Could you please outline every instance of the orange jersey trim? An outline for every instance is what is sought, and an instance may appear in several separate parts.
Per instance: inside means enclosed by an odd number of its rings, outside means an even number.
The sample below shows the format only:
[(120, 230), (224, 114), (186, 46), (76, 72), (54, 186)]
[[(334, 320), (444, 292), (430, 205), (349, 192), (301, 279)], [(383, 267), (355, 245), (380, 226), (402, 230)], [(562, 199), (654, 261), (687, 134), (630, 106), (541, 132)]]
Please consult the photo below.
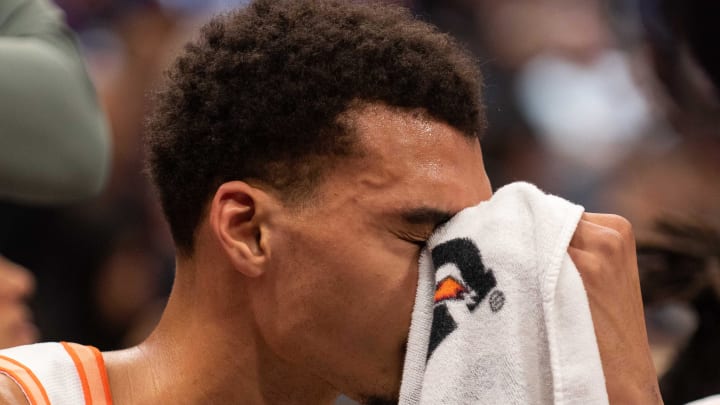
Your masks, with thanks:
[(101, 354), (96, 348), (73, 343), (61, 342), (62, 345), (73, 360), (79, 375), (81, 382), (86, 405), (112, 405), (112, 401), (107, 374)]
[(105, 368), (104, 361), (101, 353), (98, 349), (94, 347), (90, 347), (95, 357), (97, 367), (100, 372), (105, 399), (106, 405), (112, 405), (112, 399), (109, 382), (107, 374), (107, 370)]
[(19, 385), (31, 405), (51, 405), (47, 394), (36, 375), (27, 367), (21, 363), (11, 358), (0, 355), (0, 372), (8, 376)]
[(68, 342), (61, 342), (61, 344), (71, 358), (73, 362), (78, 373), (80, 379), (84, 397), (85, 405), (92, 405), (92, 399), (90, 395), (89, 383), (81, 360), (78, 355), (73, 348), (69, 346)]

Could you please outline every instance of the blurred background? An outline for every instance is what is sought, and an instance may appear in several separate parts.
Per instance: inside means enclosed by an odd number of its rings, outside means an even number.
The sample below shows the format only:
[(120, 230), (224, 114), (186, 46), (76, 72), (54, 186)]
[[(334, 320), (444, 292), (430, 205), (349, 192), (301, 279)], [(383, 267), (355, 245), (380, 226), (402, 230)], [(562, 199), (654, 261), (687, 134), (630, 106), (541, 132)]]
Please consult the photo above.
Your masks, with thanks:
[[(607, 211), (627, 216), (635, 226), (649, 333), (666, 405), (678, 404), (720, 392), (720, 167), (720, 105), (718, 98), (718, 3), (699, 1), (619, 0), (408, 0), (395, 2), (456, 37), (476, 55), (485, 77), (483, 90), (489, 125), (482, 141), (488, 173), (495, 188), (516, 180), (530, 181), (551, 192), (585, 205), (588, 211)], [(245, 4), (240, 0), (56, 0), (77, 36), (90, 74), (110, 122), (113, 149), (109, 182), (100, 197), (64, 206), (44, 207), (0, 201), (0, 253), (34, 273), (36, 287), (32, 307), (41, 339), (77, 341), (110, 351), (140, 342), (154, 326), (171, 286), (174, 261), (173, 245), (143, 170), (143, 117), (152, 106), (149, 94), (162, 80), (162, 72), (181, 47), (210, 15)]]

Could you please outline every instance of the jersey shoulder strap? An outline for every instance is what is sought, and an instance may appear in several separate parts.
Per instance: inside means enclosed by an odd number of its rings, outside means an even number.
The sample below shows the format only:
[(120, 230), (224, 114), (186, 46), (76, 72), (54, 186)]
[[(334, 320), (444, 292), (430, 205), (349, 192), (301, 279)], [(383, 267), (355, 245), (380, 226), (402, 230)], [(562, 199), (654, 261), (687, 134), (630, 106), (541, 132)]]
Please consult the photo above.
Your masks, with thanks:
[(102, 355), (96, 348), (73, 343), (61, 342), (59, 343), (43, 343), (17, 347), (0, 351), (0, 373), (5, 374), (17, 383), (25, 395), (30, 405), (112, 405), (112, 400), (107, 375)]
[(47, 392), (33, 371), (25, 365), (14, 359), (4, 355), (0, 355), (0, 373), (4, 374), (11, 378), (20, 388), (28, 401), (30, 405), (51, 405)]
[(74, 343), (60, 342), (72, 359), (81, 381), (85, 402), (86, 405), (112, 405), (109, 383), (102, 355), (99, 350), (91, 346), (86, 346)]

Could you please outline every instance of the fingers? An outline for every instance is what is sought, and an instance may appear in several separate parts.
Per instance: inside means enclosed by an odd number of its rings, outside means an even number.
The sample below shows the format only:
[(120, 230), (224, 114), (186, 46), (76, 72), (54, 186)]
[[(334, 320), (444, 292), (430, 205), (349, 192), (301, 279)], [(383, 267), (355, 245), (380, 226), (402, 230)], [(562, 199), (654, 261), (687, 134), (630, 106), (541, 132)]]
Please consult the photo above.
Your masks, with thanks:
[(5, 300), (21, 300), (31, 296), (35, 289), (35, 280), (31, 273), (26, 269), (0, 256), (0, 301)]
[(26, 269), (0, 256), (0, 348), (33, 343), (38, 338), (38, 333), (32, 321), (32, 315), (24, 300), (34, 292), (35, 284), (32, 274)]
[(598, 240), (608, 238), (612, 240), (621, 241), (634, 251), (635, 249), (635, 240), (632, 226), (628, 220), (620, 216), (611, 214), (584, 213), (573, 238), (570, 245), (581, 248), (584, 246), (597, 244)]
[(631, 224), (625, 219), (617, 215), (585, 213), (581, 219), (570, 243), (570, 247), (594, 254), (606, 261), (622, 262), (625, 266), (614, 267), (618, 270), (628, 270), (634, 273), (633, 278), (640, 278), (637, 274), (637, 264), (635, 240)]
[(585, 213), (579, 222), (570, 244), (568, 251), (582, 276), (585, 283), (606, 282), (613, 278), (615, 283), (626, 282), (633, 284), (638, 297), (634, 297), (641, 301), (639, 279), (634, 237), (631, 224), (625, 219), (617, 215)]
[(38, 336), (38, 332), (33, 323), (30, 310), (24, 305), (19, 303), (2, 303), (0, 306), (0, 348), (12, 347), (13, 346), (28, 344), (35, 342)]
[(572, 246), (568, 248), (568, 253), (579, 272), (583, 281), (588, 297), (591, 301), (595, 296), (597, 290), (602, 288), (602, 285), (613, 282), (611, 275), (607, 273), (605, 266), (601, 258), (594, 254), (588, 251), (576, 248)]

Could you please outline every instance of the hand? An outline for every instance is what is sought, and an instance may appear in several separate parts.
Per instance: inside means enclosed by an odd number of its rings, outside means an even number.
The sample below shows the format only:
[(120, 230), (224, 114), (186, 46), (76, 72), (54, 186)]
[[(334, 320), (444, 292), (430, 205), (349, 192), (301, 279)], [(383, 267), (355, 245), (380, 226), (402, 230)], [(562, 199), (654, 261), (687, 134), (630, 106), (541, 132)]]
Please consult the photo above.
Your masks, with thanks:
[(36, 342), (38, 333), (32, 321), (31, 312), (24, 301), (34, 292), (34, 278), (28, 270), (0, 256), (0, 348), (4, 348)]
[(646, 331), (638, 271), (634, 237), (631, 226), (627, 220), (619, 216), (585, 213), (580, 221), (568, 251), (580, 273), (587, 293), (604, 372), (610, 404), (662, 404), (657, 378), (650, 352)]

